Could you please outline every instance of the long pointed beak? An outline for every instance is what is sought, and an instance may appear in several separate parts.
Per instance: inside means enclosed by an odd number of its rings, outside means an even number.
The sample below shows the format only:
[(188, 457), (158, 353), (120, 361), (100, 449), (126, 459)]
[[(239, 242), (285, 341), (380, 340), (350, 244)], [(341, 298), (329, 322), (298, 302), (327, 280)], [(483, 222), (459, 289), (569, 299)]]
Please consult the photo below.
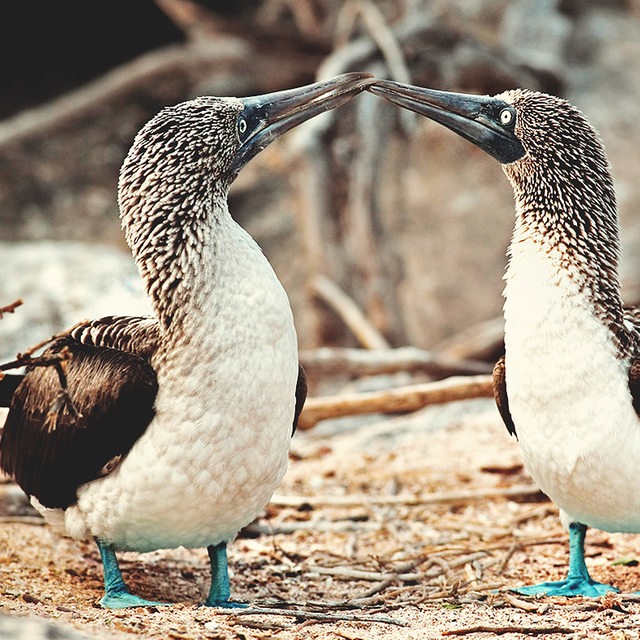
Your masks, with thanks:
[(353, 72), (340, 75), (329, 80), (291, 89), (253, 97), (241, 98), (244, 107), (241, 116), (246, 124), (246, 130), (240, 133), (242, 142), (236, 154), (231, 170), (234, 175), (252, 158), (277, 138), (290, 129), (319, 114), (342, 105), (361, 92), (376, 79), (372, 75), (362, 72)]
[(373, 93), (381, 96), (393, 103), (427, 117), (445, 126), (476, 145), (502, 163), (510, 163), (525, 156), (525, 149), (513, 131), (501, 125), (499, 115), (502, 110), (513, 108), (509, 104), (497, 98), (484, 96), (440, 91), (384, 80), (374, 82), (368, 89)]

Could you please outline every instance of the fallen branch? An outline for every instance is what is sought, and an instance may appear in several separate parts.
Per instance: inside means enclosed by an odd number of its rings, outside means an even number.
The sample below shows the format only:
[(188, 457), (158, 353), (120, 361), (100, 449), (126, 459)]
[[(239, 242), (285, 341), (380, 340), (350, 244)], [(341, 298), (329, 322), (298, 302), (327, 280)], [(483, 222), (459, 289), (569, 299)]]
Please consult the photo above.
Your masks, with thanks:
[(491, 373), (491, 365), (483, 361), (459, 359), (440, 355), (411, 346), (392, 349), (371, 349), (322, 347), (317, 349), (302, 351), (298, 356), (307, 373), (315, 374), (333, 375), (337, 373), (358, 377), (404, 372), (425, 374), (435, 378), (441, 378), (457, 375), (475, 375)]
[(18, 353), (15, 360), (0, 364), (0, 379), (2, 376), (2, 372), (23, 367), (44, 367), (51, 366), (55, 367), (59, 375), (62, 387), (66, 387), (65, 370), (65, 363), (73, 356), (67, 347), (65, 347), (55, 354), (36, 357), (32, 356), (35, 352), (52, 343), (61, 337), (66, 335), (84, 322), (79, 322), (70, 329), (52, 336), (29, 348), (22, 353)]
[(486, 375), (478, 375), (465, 377), (453, 377), (440, 381), (389, 389), (382, 391), (311, 398), (307, 399), (298, 423), (298, 429), (305, 430), (311, 428), (322, 420), (347, 416), (375, 413), (400, 413), (416, 411), (426, 406), (473, 398), (493, 398), (492, 376)]
[(563, 634), (573, 634), (577, 632), (577, 629), (556, 626), (548, 627), (529, 627), (507, 626), (487, 626), (482, 625), (472, 627), (457, 629), (447, 630), (440, 632), (445, 636), (455, 636), (484, 633), (499, 635), (510, 633), (517, 635), (540, 635)]
[(298, 508), (302, 505), (309, 505), (313, 507), (330, 506), (357, 506), (386, 505), (404, 505), (411, 506), (429, 504), (448, 504), (473, 500), (488, 499), (533, 495), (539, 493), (540, 489), (534, 484), (516, 485), (509, 487), (494, 487), (483, 489), (475, 489), (446, 492), (438, 492), (420, 495), (386, 495), (376, 496), (357, 494), (338, 496), (301, 496), (281, 495), (277, 494), (272, 497), (270, 504), (278, 506)]
[(218, 613), (232, 616), (265, 615), (290, 616), (302, 620), (317, 620), (335, 622), (341, 621), (362, 622), (369, 622), (394, 625), (399, 626), (406, 627), (409, 623), (403, 620), (376, 615), (368, 615), (341, 613), (326, 613), (301, 609), (254, 608), (247, 609), (220, 609)]
[(503, 599), (510, 605), (516, 608), (529, 612), (538, 611), (540, 607), (540, 603), (523, 600), (512, 595), (506, 592), (502, 593)]
[(390, 346), (385, 337), (367, 319), (354, 301), (336, 284), (325, 276), (317, 275), (309, 282), (313, 294), (331, 307), (339, 316), (362, 345), (369, 349), (388, 349)]

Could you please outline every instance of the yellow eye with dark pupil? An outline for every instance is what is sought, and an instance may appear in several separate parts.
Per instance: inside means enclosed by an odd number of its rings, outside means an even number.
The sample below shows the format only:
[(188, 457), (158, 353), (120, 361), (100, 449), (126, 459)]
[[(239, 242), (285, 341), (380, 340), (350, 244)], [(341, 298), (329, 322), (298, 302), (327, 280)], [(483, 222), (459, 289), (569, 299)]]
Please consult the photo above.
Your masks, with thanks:
[(513, 120), (513, 116), (514, 118), (512, 111), (508, 109), (503, 109), (500, 114), (500, 118), (501, 124), (506, 125), (510, 125)]

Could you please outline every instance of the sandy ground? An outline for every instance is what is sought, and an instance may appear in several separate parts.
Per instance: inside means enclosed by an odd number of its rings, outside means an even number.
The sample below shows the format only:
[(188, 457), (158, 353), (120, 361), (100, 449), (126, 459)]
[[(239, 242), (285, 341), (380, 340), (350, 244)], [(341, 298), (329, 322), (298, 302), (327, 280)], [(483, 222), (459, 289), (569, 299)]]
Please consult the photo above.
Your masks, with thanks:
[[(567, 560), (566, 536), (558, 523), (556, 508), (536, 491), (508, 497), (499, 494), (531, 483), (521, 466), (516, 443), (504, 430), (491, 401), (467, 401), (391, 419), (326, 423), (294, 437), (289, 474), (263, 519), (253, 524), (229, 547), (233, 598), (250, 605), (248, 609), (222, 611), (199, 606), (207, 593), (209, 574), (205, 550), (161, 551), (143, 555), (123, 554), (121, 566), (132, 591), (148, 598), (170, 602), (172, 606), (138, 610), (104, 611), (95, 604), (102, 594), (102, 571), (95, 546), (55, 536), (48, 528), (26, 518), (0, 524), (0, 611), (4, 614), (46, 618), (79, 630), (86, 638), (131, 638), (197, 640), (260, 638), (399, 639), (405, 640), (450, 637), (489, 638), (640, 638), (640, 603), (625, 595), (596, 599), (533, 599), (508, 592), (508, 587), (563, 577)], [(640, 536), (591, 532), (587, 539), (587, 561), (594, 579), (615, 584), (626, 594), (638, 589), (640, 579), (636, 558), (640, 558)]]

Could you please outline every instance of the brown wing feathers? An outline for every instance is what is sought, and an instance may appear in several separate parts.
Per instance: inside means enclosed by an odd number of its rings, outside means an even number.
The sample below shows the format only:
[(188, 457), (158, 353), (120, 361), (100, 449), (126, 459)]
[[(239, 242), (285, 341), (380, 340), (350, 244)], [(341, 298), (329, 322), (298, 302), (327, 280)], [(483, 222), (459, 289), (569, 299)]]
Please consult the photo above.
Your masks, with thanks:
[(506, 371), (505, 358), (503, 355), (496, 363), (493, 370), (493, 383), (494, 397), (498, 410), (509, 433), (517, 437), (516, 428), (510, 413), (507, 393), (506, 380)]
[(299, 364), (299, 374), (296, 387), (295, 396), (295, 405), (293, 426), (292, 431), (292, 436), (295, 432), (298, 424), (298, 419), (304, 405), (306, 398), (308, 389), (306, 375), (304, 368)]
[(138, 338), (137, 350), (148, 357), (153, 351), (150, 345), (155, 339), (144, 341), (141, 323), (149, 320), (133, 318), (131, 327), (121, 318), (114, 319), (123, 331), (120, 335), (113, 327), (108, 331), (109, 319), (104, 319), (75, 328), (72, 333), (57, 340), (49, 348), (46, 353), (55, 353), (66, 346), (73, 355), (67, 363), (68, 393), (80, 418), (67, 411), (60, 412), (53, 428), (47, 418), (60, 390), (60, 379), (52, 367), (37, 367), (28, 372), (14, 393), (0, 443), (0, 469), (13, 476), (27, 494), (35, 496), (42, 504), (49, 507), (64, 508), (75, 502), (78, 486), (99, 476), (104, 466), (115, 457), (125, 455), (144, 431), (154, 415), (153, 405), (157, 391), (156, 374), (147, 359), (138, 354), (104, 346), (111, 335), (111, 344), (125, 345), (127, 329)]

